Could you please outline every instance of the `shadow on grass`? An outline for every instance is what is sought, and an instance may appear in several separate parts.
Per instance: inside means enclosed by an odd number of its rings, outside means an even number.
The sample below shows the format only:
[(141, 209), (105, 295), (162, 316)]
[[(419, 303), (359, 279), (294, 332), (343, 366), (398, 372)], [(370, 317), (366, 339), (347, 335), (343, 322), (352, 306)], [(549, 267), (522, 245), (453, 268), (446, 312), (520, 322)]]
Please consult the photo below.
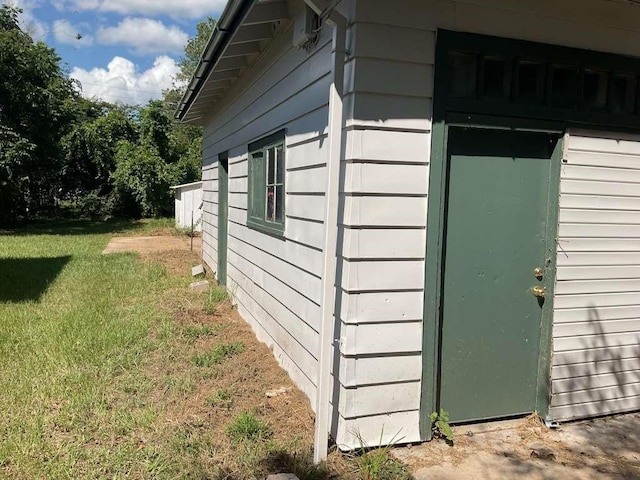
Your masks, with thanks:
[(139, 221), (128, 219), (92, 220), (49, 220), (26, 225), (15, 229), (5, 230), (0, 230), (0, 236), (19, 236), (42, 235), (87, 235), (110, 234), (122, 233), (134, 230), (139, 229), (141, 225)]
[(48, 258), (0, 258), (0, 303), (19, 303), (39, 300), (49, 287), (53, 283), (67, 263), (71, 260), (71, 256)]
[(285, 472), (293, 473), (301, 480), (324, 480), (328, 478), (328, 472), (324, 466), (315, 465), (313, 461), (313, 451), (297, 454), (289, 452), (285, 449), (281, 449), (277, 448), (270, 452), (260, 463), (262, 468), (269, 474), (277, 474)]

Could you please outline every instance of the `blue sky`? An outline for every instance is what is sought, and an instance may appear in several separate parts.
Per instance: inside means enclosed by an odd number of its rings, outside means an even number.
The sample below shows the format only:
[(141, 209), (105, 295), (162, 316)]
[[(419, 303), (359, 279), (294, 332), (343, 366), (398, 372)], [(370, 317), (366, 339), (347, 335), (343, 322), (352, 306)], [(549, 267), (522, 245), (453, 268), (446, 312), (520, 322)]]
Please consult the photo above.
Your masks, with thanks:
[(159, 98), (162, 90), (170, 87), (177, 69), (176, 63), (188, 38), (194, 35), (197, 23), (209, 14), (216, 19), (224, 6), (226, 0), (7, 0), (24, 10), (21, 22), (34, 38), (42, 40), (54, 47), (63, 60), (72, 77), (80, 81), (83, 95), (113, 102), (143, 103), (152, 98)]

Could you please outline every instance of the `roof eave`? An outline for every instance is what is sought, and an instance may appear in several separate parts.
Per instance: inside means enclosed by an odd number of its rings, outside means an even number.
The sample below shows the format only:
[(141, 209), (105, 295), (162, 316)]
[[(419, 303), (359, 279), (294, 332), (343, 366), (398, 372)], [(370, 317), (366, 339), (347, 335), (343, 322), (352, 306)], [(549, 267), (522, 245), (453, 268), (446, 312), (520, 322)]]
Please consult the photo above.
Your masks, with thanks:
[(209, 39), (205, 49), (187, 89), (180, 102), (174, 116), (178, 120), (182, 121), (200, 92), (206, 80), (219, 60), (222, 53), (225, 49), (233, 35), (238, 29), (249, 12), (257, 0), (229, 0), (216, 25)]

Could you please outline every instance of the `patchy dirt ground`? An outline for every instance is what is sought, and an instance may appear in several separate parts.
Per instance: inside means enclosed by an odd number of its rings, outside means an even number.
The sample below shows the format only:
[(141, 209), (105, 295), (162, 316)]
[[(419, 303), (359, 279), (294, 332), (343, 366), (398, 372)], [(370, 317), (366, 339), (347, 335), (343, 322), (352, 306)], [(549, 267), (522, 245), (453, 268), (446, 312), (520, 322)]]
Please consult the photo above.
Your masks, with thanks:
[[(186, 345), (170, 353), (171, 361), (167, 363), (167, 352), (156, 352), (157, 358), (149, 362), (147, 375), (160, 387), (153, 393), (159, 403), (166, 403), (163, 415), (166, 431), (178, 431), (193, 445), (195, 454), (203, 472), (223, 474), (228, 478), (258, 478), (263, 474), (295, 470), (303, 478), (311, 466), (314, 416), (307, 398), (293, 383), (284, 370), (279, 367), (270, 349), (258, 341), (250, 328), (228, 301), (221, 302), (212, 307), (206, 307), (206, 295), (182, 290), (174, 295), (168, 295), (163, 308), (170, 310), (174, 323), (183, 333)], [(159, 247), (173, 245), (173, 238), (159, 237), (154, 239), (155, 252), (143, 239), (139, 253), (144, 261), (161, 263), (173, 274), (185, 276), (195, 264), (201, 263), (199, 253), (189, 251), (184, 248), (169, 250)], [(269, 426), (270, 440), (268, 447), (262, 448), (252, 444), (238, 445), (229, 440), (227, 430), (230, 420), (245, 412), (253, 412)], [(242, 344), (245, 349), (239, 354), (225, 359), (224, 363), (209, 370), (207, 375), (194, 374), (193, 359), (212, 351), (216, 346), (235, 342)], [(185, 394), (173, 395), (171, 384), (185, 384)], [(274, 390), (283, 390), (278, 395), (269, 397), (265, 394)]]
[(395, 449), (393, 453), (396, 457), (409, 464), (416, 480), (519, 479), (551, 480), (556, 479), (640, 479), (640, 413), (566, 424), (557, 429), (550, 430), (535, 417), (520, 420), (454, 428), (456, 439), (454, 446), (449, 446), (441, 440), (410, 448)]
[[(180, 341), (172, 344), (169, 350), (157, 350), (145, 363), (145, 376), (154, 386), (151, 402), (162, 406), (162, 426), (154, 435), (140, 440), (145, 444), (163, 444), (168, 437), (185, 444), (184, 449), (204, 478), (247, 479), (262, 478), (271, 473), (294, 472), (302, 479), (338, 479), (353, 480), (362, 478), (358, 461), (334, 451), (326, 467), (313, 466), (314, 415), (309, 401), (278, 364), (269, 348), (258, 340), (251, 329), (228, 300), (216, 303), (213, 309), (207, 303), (207, 295), (183, 288), (168, 293), (161, 307), (171, 313), (173, 327), (182, 332)], [(201, 263), (199, 251), (190, 252), (184, 245), (184, 239), (178, 244), (174, 237), (154, 236), (117, 239), (124, 251), (138, 251), (142, 261), (162, 265), (170, 275), (189, 276), (191, 267)], [(270, 435), (267, 442), (238, 444), (230, 441), (227, 431), (230, 421), (245, 412), (253, 412), (268, 425)], [(239, 341), (244, 347), (244, 351), (225, 360), (223, 364), (209, 369), (194, 368), (194, 358), (212, 351), (216, 346)], [(408, 478), (401, 470), (400, 475), (367, 478), (385, 480)]]
[[(153, 382), (153, 403), (164, 405), (160, 429), (140, 442), (161, 444), (171, 437), (203, 474), (203, 478), (263, 478), (266, 474), (293, 471), (302, 479), (319, 478), (389, 480), (405, 476), (365, 475), (357, 459), (334, 452), (330, 457), (327, 471), (321, 472), (312, 465), (314, 416), (308, 400), (279, 366), (268, 347), (257, 340), (251, 329), (229, 302), (218, 303), (213, 310), (202, 306), (207, 296), (182, 289), (167, 293), (163, 306), (171, 315), (174, 327), (181, 331), (181, 341), (173, 345), (169, 351), (156, 351), (146, 364), (145, 375)], [(640, 413), (565, 425), (556, 430), (549, 430), (534, 417), (522, 420), (455, 428), (456, 444), (450, 447), (441, 440), (420, 445), (393, 449), (393, 456), (408, 465), (416, 480), (512, 479), (640, 479)], [(137, 251), (143, 261), (162, 264), (171, 275), (189, 276), (190, 268), (200, 262), (200, 239), (196, 239), (194, 251), (188, 251), (189, 238), (170, 235), (152, 235), (148, 237), (116, 237), (110, 244), (109, 251)], [(268, 425), (272, 436), (268, 443), (238, 445), (229, 440), (226, 430), (230, 420), (247, 411), (253, 412)], [(239, 342), (246, 346), (243, 352), (226, 360), (223, 365), (205, 371), (193, 367), (193, 357), (205, 354), (217, 345)], [(282, 389), (279, 395), (268, 397), (266, 392)]]

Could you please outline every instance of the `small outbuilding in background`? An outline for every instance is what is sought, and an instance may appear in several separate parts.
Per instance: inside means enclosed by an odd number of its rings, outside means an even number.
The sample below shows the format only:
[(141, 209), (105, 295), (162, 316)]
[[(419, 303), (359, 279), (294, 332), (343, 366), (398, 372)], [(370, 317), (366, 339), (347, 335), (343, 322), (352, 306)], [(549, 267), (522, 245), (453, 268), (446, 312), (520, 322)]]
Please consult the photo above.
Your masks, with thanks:
[(195, 231), (202, 231), (202, 226), (201, 222), (202, 216), (203, 199), (202, 190), (202, 181), (187, 184), (172, 186), (171, 189), (175, 191), (175, 217), (176, 227), (181, 228), (191, 228), (193, 226)]

